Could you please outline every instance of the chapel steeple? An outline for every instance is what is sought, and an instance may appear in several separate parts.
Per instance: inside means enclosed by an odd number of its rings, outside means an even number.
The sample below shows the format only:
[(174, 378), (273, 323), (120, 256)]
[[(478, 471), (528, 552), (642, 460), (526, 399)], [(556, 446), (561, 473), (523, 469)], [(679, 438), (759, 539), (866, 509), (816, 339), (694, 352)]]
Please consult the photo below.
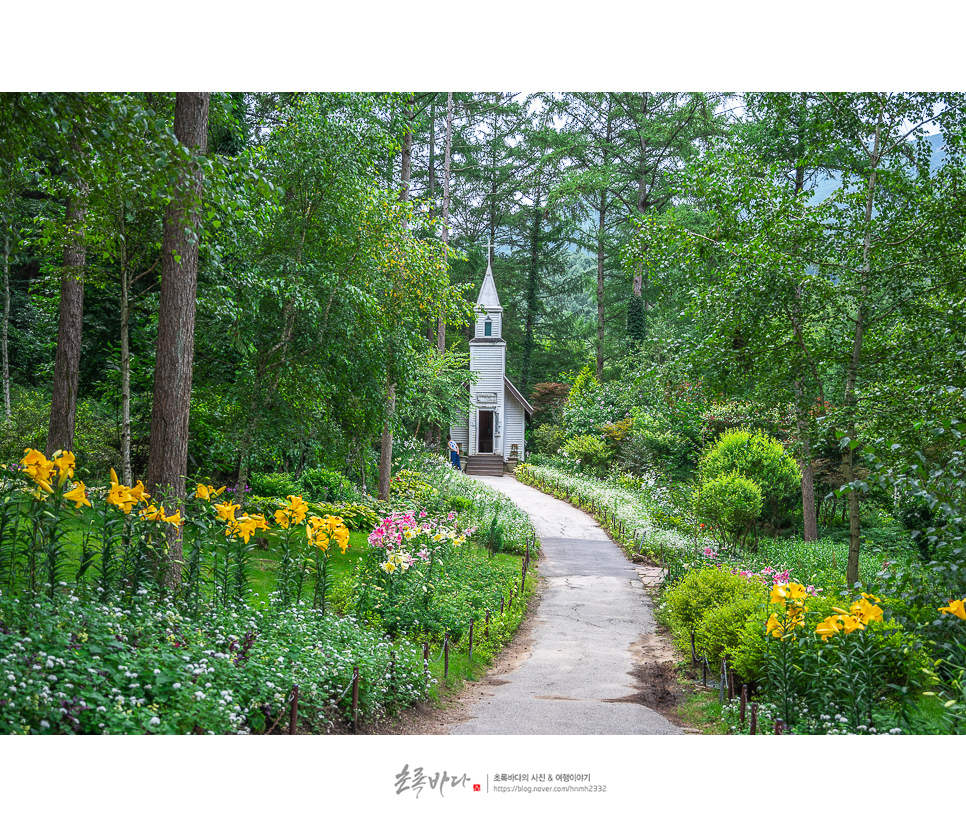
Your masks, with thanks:
[(488, 263), (487, 268), (476, 304), (477, 318), (474, 338), (495, 338), (502, 339), (502, 318), (503, 310), (498, 295), (492, 271), (492, 266)]
[(470, 370), (475, 377), (469, 384), (469, 409), (451, 427), (451, 437), (459, 446), (469, 474), (502, 475), (505, 461), (522, 462), (525, 456), (525, 423), (534, 410), (506, 377), (506, 343), (502, 336), (502, 320), (503, 310), (497, 291), (490, 259), (475, 306), (477, 314), (473, 338), (469, 339)]

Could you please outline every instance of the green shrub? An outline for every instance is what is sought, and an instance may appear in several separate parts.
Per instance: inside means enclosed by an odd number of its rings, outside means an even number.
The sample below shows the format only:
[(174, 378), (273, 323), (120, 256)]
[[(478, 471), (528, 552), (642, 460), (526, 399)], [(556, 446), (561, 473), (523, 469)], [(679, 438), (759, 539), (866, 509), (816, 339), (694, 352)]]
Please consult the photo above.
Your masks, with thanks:
[(662, 598), (671, 626), (680, 637), (689, 637), (691, 632), (710, 609), (721, 606), (740, 598), (760, 599), (763, 587), (755, 580), (749, 580), (724, 568), (714, 566), (691, 571), (679, 582), (666, 591)]
[(381, 515), (371, 507), (359, 502), (307, 502), (312, 513), (321, 517), (328, 515), (341, 517), (346, 525), (351, 530), (359, 530), (370, 531), (378, 525)]
[(619, 447), (618, 458), (621, 466), (627, 471), (637, 474), (642, 472), (655, 470), (677, 477), (685, 477), (693, 470), (696, 454), (696, 448), (688, 436), (675, 432), (658, 420), (649, 416), (644, 416), (637, 419)]
[(581, 469), (589, 471), (599, 476), (603, 476), (613, 455), (612, 449), (600, 438), (593, 435), (579, 435), (566, 441), (564, 445), (564, 451), (569, 458), (580, 461)]
[[(76, 459), (76, 469), (85, 479), (106, 478), (111, 468), (121, 472), (120, 438), (118, 425), (108, 409), (94, 399), (78, 399), (73, 449)], [(43, 390), (13, 386), (11, 392), (11, 421), (0, 421), (0, 459), (6, 461), (19, 460), (26, 448), (45, 449), (51, 406), (51, 395)]]
[[(736, 669), (735, 659), (743, 644), (745, 629), (750, 620), (760, 631), (764, 632), (763, 619), (760, 615), (764, 609), (767, 598), (763, 587), (761, 595), (738, 596), (721, 605), (710, 608), (699, 621), (695, 630), (695, 644), (698, 655), (707, 657), (712, 669), (716, 668), (725, 654), (729, 656), (729, 664)], [(742, 677), (749, 679), (743, 672)]]
[(534, 430), (532, 436), (532, 443), (535, 451), (542, 454), (552, 455), (557, 453), (563, 447), (566, 437), (563, 428), (554, 424), (549, 423), (538, 426)]
[(303, 498), (313, 501), (336, 502), (351, 501), (358, 497), (357, 491), (350, 481), (340, 474), (323, 468), (305, 470), (299, 481)]
[(716, 443), (705, 452), (699, 463), (699, 474), (702, 482), (710, 481), (719, 476), (734, 472), (755, 482), (761, 490), (765, 513), (772, 519), (783, 514), (784, 509), (801, 484), (801, 472), (796, 462), (784, 449), (780, 443), (759, 432), (753, 433), (738, 429), (729, 429), (722, 434)]
[(426, 476), (416, 470), (403, 469), (390, 481), (390, 495), (392, 499), (413, 500), (425, 503), (432, 500), (438, 493)]
[(763, 503), (762, 491), (754, 481), (735, 472), (730, 472), (715, 477), (702, 483), (697, 492), (697, 507), (699, 517), (721, 533), (726, 540), (736, 543), (752, 530), (756, 520), (761, 514)]
[(254, 495), (283, 498), (291, 494), (297, 494), (301, 492), (300, 484), (287, 473), (282, 472), (278, 473), (252, 473), (249, 477), (249, 484)]

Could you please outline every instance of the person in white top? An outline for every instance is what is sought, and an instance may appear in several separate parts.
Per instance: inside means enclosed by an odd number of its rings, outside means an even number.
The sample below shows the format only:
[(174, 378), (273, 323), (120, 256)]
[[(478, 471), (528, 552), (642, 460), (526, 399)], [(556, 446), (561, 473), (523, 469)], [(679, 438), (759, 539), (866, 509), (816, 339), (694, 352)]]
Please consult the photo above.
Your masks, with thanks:
[(450, 457), (452, 465), (457, 469), (461, 469), (460, 462), (459, 447), (455, 441), (450, 437), (448, 440), (448, 447), (450, 451)]

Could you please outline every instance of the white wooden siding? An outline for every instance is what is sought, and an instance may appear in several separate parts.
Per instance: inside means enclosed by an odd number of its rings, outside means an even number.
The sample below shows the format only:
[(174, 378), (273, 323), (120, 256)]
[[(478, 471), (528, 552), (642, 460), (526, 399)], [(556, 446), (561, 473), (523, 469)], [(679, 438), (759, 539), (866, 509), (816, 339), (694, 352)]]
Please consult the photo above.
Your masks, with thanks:
[(503, 412), (504, 392), (505, 343), (470, 344), (470, 370), (478, 375), (478, 381), (470, 385), (469, 454), (479, 454), (477, 414), (479, 410), (494, 410), (498, 416), (499, 436), (494, 436), (494, 453), (502, 452), (505, 421)]
[(460, 445), (461, 452), (465, 457), (469, 452), (469, 436), (468, 415), (464, 413), (458, 422), (450, 425), (450, 437)]
[(523, 406), (513, 395), (507, 392), (505, 399), (506, 425), (505, 436), (505, 451), (504, 458), (508, 460), (514, 444), (516, 444), (518, 454), (517, 459), (521, 462), (525, 459), (524, 439), (524, 422), (525, 418)]
[(497, 311), (490, 311), (489, 314), (492, 324), (492, 331), (489, 337), (485, 335), (485, 318), (488, 313), (481, 313), (477, 316), (474, 333), (475, 338), (502, 338), (502, 313)]

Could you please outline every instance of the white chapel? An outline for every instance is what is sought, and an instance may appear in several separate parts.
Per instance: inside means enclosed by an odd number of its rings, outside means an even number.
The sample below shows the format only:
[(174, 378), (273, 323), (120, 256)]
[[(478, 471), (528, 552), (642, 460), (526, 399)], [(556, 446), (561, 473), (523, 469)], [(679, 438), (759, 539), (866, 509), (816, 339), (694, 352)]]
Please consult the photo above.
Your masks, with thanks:
[(506, 376), (506, 343), (502, 337), (502, 321), (503, 313), (492, 272), (492, 267), (489, 263), (476, 304), (477, 314), (474, 336), (469, 342), (470, 369), (478, 378), (469, 385), (470, 400), (469, 411), (450, 427), (451, 436), (459, 445), (466, 472), (470, 474), (503, 475), (505, 463), (514, 464), (525, 459), (525, 427), (534, 409)]

